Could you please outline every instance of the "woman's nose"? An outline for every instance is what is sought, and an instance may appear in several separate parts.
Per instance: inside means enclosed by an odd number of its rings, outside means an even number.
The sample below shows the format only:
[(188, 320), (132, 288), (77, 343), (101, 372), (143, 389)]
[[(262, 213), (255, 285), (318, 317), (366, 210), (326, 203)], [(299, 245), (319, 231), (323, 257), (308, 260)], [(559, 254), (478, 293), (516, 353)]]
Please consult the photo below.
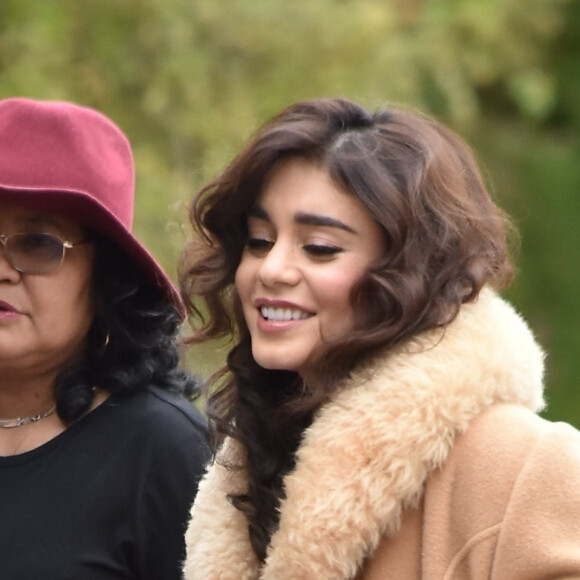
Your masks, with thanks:
[(5, 248), (0, 242), (0, 282), (6, 280), (14, 282), (19, 280), (21, 275), (10, 263), (7, 258)]
[(294, 249), (287, 243), (277, 241), (272, 247), (262, 260), (258, 270), (258, 277), (260, 282), (265, 286), (273, 286), (279, 284), (294, 285), (298, 283), (301, 276)]

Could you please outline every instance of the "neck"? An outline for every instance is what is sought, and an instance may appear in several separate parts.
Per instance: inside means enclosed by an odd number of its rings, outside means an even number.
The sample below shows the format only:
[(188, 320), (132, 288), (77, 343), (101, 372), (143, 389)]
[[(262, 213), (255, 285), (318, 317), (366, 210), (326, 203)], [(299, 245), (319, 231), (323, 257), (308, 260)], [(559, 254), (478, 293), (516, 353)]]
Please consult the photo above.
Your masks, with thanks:
[(21, 376), (18, 380), (13, 380), (9, 377), (3, 377), (0, 383), (0, 419), (13, 419), (17, 417), (27, 417), (45, 413), (55, 405), (55, 400), (53, 382), (44, 377), (33, 380), (23, 380)]
[[(30, 451), (44, 444), (62, 432), (67, 427), (54, 411), (49, 413), (55, 404), (53, 381), (40, 380), (30, 381), (22, 381), (18, 384), (3, 377), (0, 383), (0, 419), (4, 425), (0, 429), (0, 456), (7, 456), (16, 455)], [(46, 415), (43, 419), (35, 421), (26, 418)], [(18, 417), (24, 419), (22, 423), (15, 421)]]

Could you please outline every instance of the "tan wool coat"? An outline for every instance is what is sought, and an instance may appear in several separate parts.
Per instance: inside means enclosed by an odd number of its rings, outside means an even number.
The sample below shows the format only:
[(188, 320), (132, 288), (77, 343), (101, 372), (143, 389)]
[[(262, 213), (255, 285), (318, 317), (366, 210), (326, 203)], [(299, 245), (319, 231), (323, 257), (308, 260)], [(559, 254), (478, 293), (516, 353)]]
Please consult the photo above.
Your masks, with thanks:
[[(227, 494), (247, 490), (243, 451), (235, 441), (227, 440), (221, 452), (222, 461), (213, 462), (199, 488), (186, 537), (187, 557), (184, 568), (185, 580), (580, 580), (580, 433), (568, 425), (551, 423), (535, 415), (542, 407), (543, 354), (525, 323), (510, 306), (488, 289), (473, 303), (463, 306), (457, 318), (444, 330), (429, 331), (358, 368), (329, 403), (320, 410), (297, 451), (297, 466), (284, 480), (286, 496), (281, 505), (280, 525), (271, 541), (265, 563), (260, 566), (250, 546), (246, 518), (227, 501)], [(227, 470), (221, 463), (242, 465), (240, 470)]]

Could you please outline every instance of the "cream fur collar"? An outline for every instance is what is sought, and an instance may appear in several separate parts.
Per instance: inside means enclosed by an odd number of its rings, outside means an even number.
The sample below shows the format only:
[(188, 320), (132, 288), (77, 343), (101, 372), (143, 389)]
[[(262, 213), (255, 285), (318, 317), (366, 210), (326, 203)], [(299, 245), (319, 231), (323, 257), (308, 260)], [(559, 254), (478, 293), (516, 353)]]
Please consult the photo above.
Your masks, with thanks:
[[(323, 407), (306, 433), (298, 453), (296, 469), (285, 478), (287, 498), (282, 504), (280, 526), (272, 539), (265, 565), (260, 569), (249, 544), (246, 519), (226, 501), (226, 493), (243, 490), (247, 484), (243, 471), (231, 472), (214, 463), (201, 483), (186, 538), (188, 551), (184, 577), (189, 580), (340, 580), (354, 577), (366, 555), (373, 551), (384, 534), (396, 534), (403, 508), (417, 504), (429, 473), (445, 462), (456, 434), (465, 430), (470, 420), (495, 402), (515, 402), (538, 412), (542, 407), (543, 354), (523, 320), (501, 298), (485, 289), (476, 302), (463, 306), (457, 318), (443, 331), (429, 331), (385, 356), (377, 357), (356, 371), (333, 401)], [(237, 443), (228, 441), (222, 452), (238, 460), (244, 456)]]

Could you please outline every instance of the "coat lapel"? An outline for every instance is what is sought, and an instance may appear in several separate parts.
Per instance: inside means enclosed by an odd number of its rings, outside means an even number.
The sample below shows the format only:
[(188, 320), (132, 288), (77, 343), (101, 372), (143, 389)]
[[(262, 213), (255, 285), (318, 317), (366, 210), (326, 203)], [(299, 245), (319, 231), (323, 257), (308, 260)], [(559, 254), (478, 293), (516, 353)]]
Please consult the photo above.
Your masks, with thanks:
[[(516, 402), (537, 411), (542, 408), (543, 354), (524, 322), (511, 307), (490, 291), (484, 290), (477, 301), (463, 306), (457, 318), (446, 329), (427, 332), (398, 348), (374, 358), (351, 375), (332, 402), (322, 407), (298, 450), (296, 469), (285, 478), (286, 498), (282, 504), (280, 526), (271, 541), (266, 562), (260, 571), (250, 546), (245, 518), (226, 501), (225, 494), (248, 487), (243, 469), (228, 470), (216, 463), (211, 467), (198, 493), (187, 538), (188, 548), (186, 579), (339, 580), (353, 578), (367, 555), (373, 552), (382, 536), (396, 534), (403, 509), (417, 504), (429, 473), (444, 464), (455, 436), (465, 430), (470, 420), (495, 402)], [(243, 463), (243, 453), (236, 443), (229, 441), (222, 452), (226, 462)]]

